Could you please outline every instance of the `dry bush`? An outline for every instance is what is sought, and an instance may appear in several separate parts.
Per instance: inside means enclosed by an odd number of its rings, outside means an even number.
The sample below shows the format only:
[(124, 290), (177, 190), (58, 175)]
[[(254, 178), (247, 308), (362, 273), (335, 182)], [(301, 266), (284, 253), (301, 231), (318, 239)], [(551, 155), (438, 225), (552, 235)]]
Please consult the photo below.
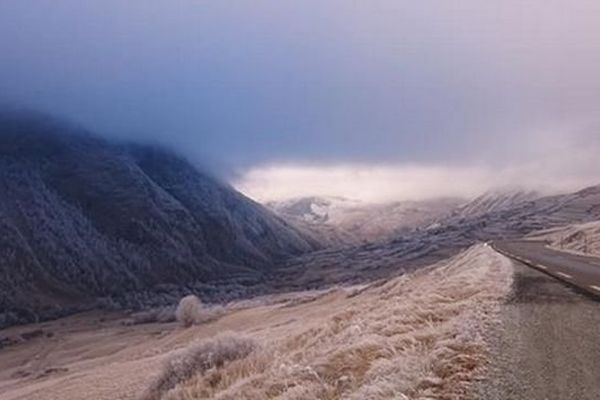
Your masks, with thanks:
[(208, 322), (217, 318), (224, 313), (224, 308), (221, 306), (215, 306), (209, 307), (204, 305), (196, 295), (189, 295), (182, 298), (179, 303), (175, 312), (176, 319), (182, 326), (187, 327), (197, 324)]
[(202, 309), (203, 305), (198, 297), (193, 295), (188, 295), (181, 299), (176, 310), (176, 320), (181, 324), (186, 327), (193, 325), (195, 322), (195, 317), (198, 311)]
[(142, 397), (145, 400), (160, 400), (173, 388), (195, 376), (204, 374), (208, 371), (220, 368), (229, 362), (247, 357), (257, 346), (256, 342), (252, 339), (242, 335), (231, 333), (226, 333), (211, 339), (194, 344), (172, 356), (165, 364), (164, 369)]

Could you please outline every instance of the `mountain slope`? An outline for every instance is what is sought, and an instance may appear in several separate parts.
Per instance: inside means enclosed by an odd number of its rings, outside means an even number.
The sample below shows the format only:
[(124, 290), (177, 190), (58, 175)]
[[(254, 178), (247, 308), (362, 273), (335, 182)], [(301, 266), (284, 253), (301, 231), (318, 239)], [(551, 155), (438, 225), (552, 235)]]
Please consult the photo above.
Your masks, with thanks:
[(340, 197), (326, 196), (309, 196), (280, 201), (276, 201), (268, 202), (266, 205), (274, 210), (281, 215), (295, 217), (307, 222), (318, 223), (325, 223), (330, 222), (334, 224), (343, 217), (346, 211), (360, 208), (364, 206), (361, 202)]
[(600, 256), (600, 221), (594, 221), (581, 224), (576, 224), (535, 232), (529, 237), (536, 240), (543, 240), (547, 242), (554, 248), (561, 251), (568, 251), (581, 254)]
[(498, 211), (510, 209), (516, 205), (529, 201), (537, 200), (542, 196), (534, 191), (511, 189), (504, 190), (499, 189), (487, 192), (466, 203), (454, 210), (453, 215), (463, 217), (473, 217)]
[(187, 286), (201, 292), (212, 282), (223, 281), (240, 283), (260, 281), (277, 259), (315, 249), (317, 243), (264, 208), (169, 152), (158, 148), (114, 144), (46, 117), (28, 114), (1, 114), (0, 119), (0, 277), (0, 325), (16, 320), (29, 320), (93, 303), (100, 297), (121, 299), (121, 303), (159, 301), (166, 288)]
[[(479, 242), (509, 238), (519, 238), (536, 231), (563, 226), (600, 220), (600, 186), (593, 186), (577, 192), (513, 202), (509, 205), (504, 201), (491, 201), (490, 203), (503, 204), (507, 206), (495, 207), (489, 212), (476, 212), (465, 214), (452, 214), (425, 228), (399, 234), (391, 240), (340, 249), (327, 249), (296, 257), (287, 261), (283, 268), (279, 269), (279, 285), (288, 287), (292, 284), (299, 288), (315, 288), (343, 283), (357, 283), (397, 275), (451, 256), (472, 245)], [(310, 270), (303, 267), (310, 264)]]
[(378, 204), (370, 204), (338, 197), (317, 197), (313, 196), (277, 202), (271, 202), (266, 204), (284, 218), (295, 224), (307, 224), (313, 229), (327, 236), (327, 230), (335, 230), (339, 238), (347, 243), (353, 243), (393, 238), (401, 233), (429, 225), (456, 208), (462, 201), (458, 199), (446, 198), (418, 201), (407, 201)]

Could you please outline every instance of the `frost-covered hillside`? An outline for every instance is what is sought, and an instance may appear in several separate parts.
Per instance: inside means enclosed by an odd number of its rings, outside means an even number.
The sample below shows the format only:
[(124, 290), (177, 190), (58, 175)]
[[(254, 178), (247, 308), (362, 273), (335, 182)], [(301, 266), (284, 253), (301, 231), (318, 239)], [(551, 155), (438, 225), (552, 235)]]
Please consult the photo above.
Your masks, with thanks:
[[(501, 207), (493, 207), (488, 212), (474, 212), (466, 214), (452, 213), (423, 229), (400, 233), (390, 240), (339, 249), (327, 249), (292, 258), (279, 270), (281, 285), (285, 282), (295, 285), (299, 288), (315, 288), (345, 282), (357, 283), (362, 281), (388, 277), (391, 274), (400, 274), (451, 256), (478, 242), (508, 238), (520, 238), (535, 231), (600, 220), (600, 186), (594, 186), (572, 193), (513, 202), (495, 201), (496, 204), (505, 204)], [(308, 264), (312, 268), (303, 268)]]
[(472, 217), (508, 209), (525, 202), (536, 200), (542, 197), (538, 192), (520, 189), (495, 189), (487, 192), (462, 205), (452, 212), (454, 216), (467, 217)]
[(25, 113), (3, 113), (0, 120), (0, 325), (64, 313), (69, 310), (94, 305), (100, 297), (111, 303), (115, 299), (132, 306), (149, 302), (159, 302), (171, 292), (191, 290), (209, 295), (214, 282), (232, 282), (240, 286), (255, 283), (273, 266), (275, 260), (318, 248), (315, 241), (297, 230), (271, 212), (172, 153), (159, 148), (114, 144), (47, 117)]
[(351, 210), (357, 209), (365, 206), (362, 202), (341, 197), (331, 196), (311, 196), (279, 201), (272, 201), (265, 204), (281, 215), (295, 217), (306, 222), (319, 223), (324, 223), (329, 222), (333, 224), (343, 219), (344, 214)]
[(266, 204), (281, 216), (296, 225), (307, 226), (325, 236), (330, 236), (337, 233), (337, 238), (343, 241), (353, 243), (393, 238), (400, 233), (427, 226), (456, 208), (462, 201), (458, 199), (446, 198), (421, 201), (407, 201), (378, 204), (371, 204), (339, 197), (317, 197), (313, 196), (277, 202), (271, 202)]
[(555, 228), (534, 233), (530, 237), (537, 240), (544, 240), (548, 242), (550, 246), (562, 251), (566, 251), (589, 255), (600, 256), (600, 220), (586, 223), (570, 225), (563, 227)]

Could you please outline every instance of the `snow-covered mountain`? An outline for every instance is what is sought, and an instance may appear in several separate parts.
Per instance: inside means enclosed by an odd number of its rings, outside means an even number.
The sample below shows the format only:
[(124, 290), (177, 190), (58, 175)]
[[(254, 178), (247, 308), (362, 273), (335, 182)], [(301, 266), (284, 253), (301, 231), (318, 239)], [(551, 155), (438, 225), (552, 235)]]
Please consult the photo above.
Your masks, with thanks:
[(459, 199), (447, 198), (419, 201), (413, 201), (393, 202), (381, 204), (372, 204), (339, 197), (318, 197), (312, 196), (278, 202), (271, 202), (266, 204), (284, 218), (295, 224), (306, 225), (313, 230), (322, 233), (326, 230), (337, 232), (338, 236), (347, 242), (357, 242), (378, 240), (392, 238), (400, 233), (427, 226), (453, 210), (464, 201)]
[(158, 148), (111, 143), (81, 130), (41, 115), (5, 113), (0, 118), (0, 326), (16, 320), (31, 320), (95, 304), (98, 298), (115, 299), (126, 305), (159, 301), (171, 290), (194, 291), (207, 294), (213, 282), (233, 282), (241, 286), (257, 281), (274, 266), (276, 260), (318, 248), (317, 242), (261, 206), (171, 152)]
[(489, 191), (479, 196), (455, 209), (452, 214), (459, 217), (473, 217), (484, 214), (508, 209), (525, 202), (536, 200), (543, 196), (537, 192), (529, 190), (512, 188), (514, 189), (498, 189)]
[(343, 219), (345, 214), (350, 210), (358, 209), (365, 206), (364, 204), (359, 201), (348, 199), (342, 197), (316, 196), (311, 196), (288, 200), (268, 202), (266, 205), (281, 215), (294, 217), (309, 223), (331, 223), (335, 225), (338, 221)]
[[(483, 207), (489, 211), (471, 205), (464, 208), (471, 211), (460, 213), (455, 211), (423, 229), (402, 232), (389, 240), (337, 249), (327, 249), (289, 259), (279, 271), (281, 284), (293, 284), (300, 288), (308, 287), (312, 288), (343, 283), (356, 283), (387, 277), (430, 264), (458, 253), (462, 250), (476, 243), (507, 238), (521, 238), (537, 231), (596, 221), (600, 220), (600, 185), (591, 187), (572, 193), (534, 198), (514, 196), (508, 196), (514, 199), (522, 198), (522, 201), (506, 202), (502, 194), (496, 202), (489, 193), (485, 196), (491, 200), (488, 204), (497, 204), (497, 207)], [(587, 245), (594, 249), (596, 237), (589, 234)], [(304, 268), (310, 264), (310, 269)]]

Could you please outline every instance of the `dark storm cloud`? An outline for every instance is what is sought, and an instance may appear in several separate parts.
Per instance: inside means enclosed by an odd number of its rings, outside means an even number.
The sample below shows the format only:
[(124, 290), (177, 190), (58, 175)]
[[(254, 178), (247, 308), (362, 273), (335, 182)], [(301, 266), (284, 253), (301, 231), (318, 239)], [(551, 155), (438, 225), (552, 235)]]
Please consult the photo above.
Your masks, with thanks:
[[(590, 140), (598, 150), (596, 131), (584, 127), (598, 126), (600, 97), (600, 27), (600, 3), (593, 1), (396, 1), (219, 1), (21, 0), (0, 2), (0, 99), (64, 115), (99, 131), (121, 137), (158, 140), (179, 148), (191, 157), (215, 159), (238, 168), (277, 163), (330, 164), (344, 163), (429, 164), (456, 166), (482, 165), (488, 168), (506, 168), (536, 155), (546, 161), (560, 155), (561, 144), (578, 152), (577, 141)], [(588, 166), (577, 166), (577, 174), (590, 174)]]

